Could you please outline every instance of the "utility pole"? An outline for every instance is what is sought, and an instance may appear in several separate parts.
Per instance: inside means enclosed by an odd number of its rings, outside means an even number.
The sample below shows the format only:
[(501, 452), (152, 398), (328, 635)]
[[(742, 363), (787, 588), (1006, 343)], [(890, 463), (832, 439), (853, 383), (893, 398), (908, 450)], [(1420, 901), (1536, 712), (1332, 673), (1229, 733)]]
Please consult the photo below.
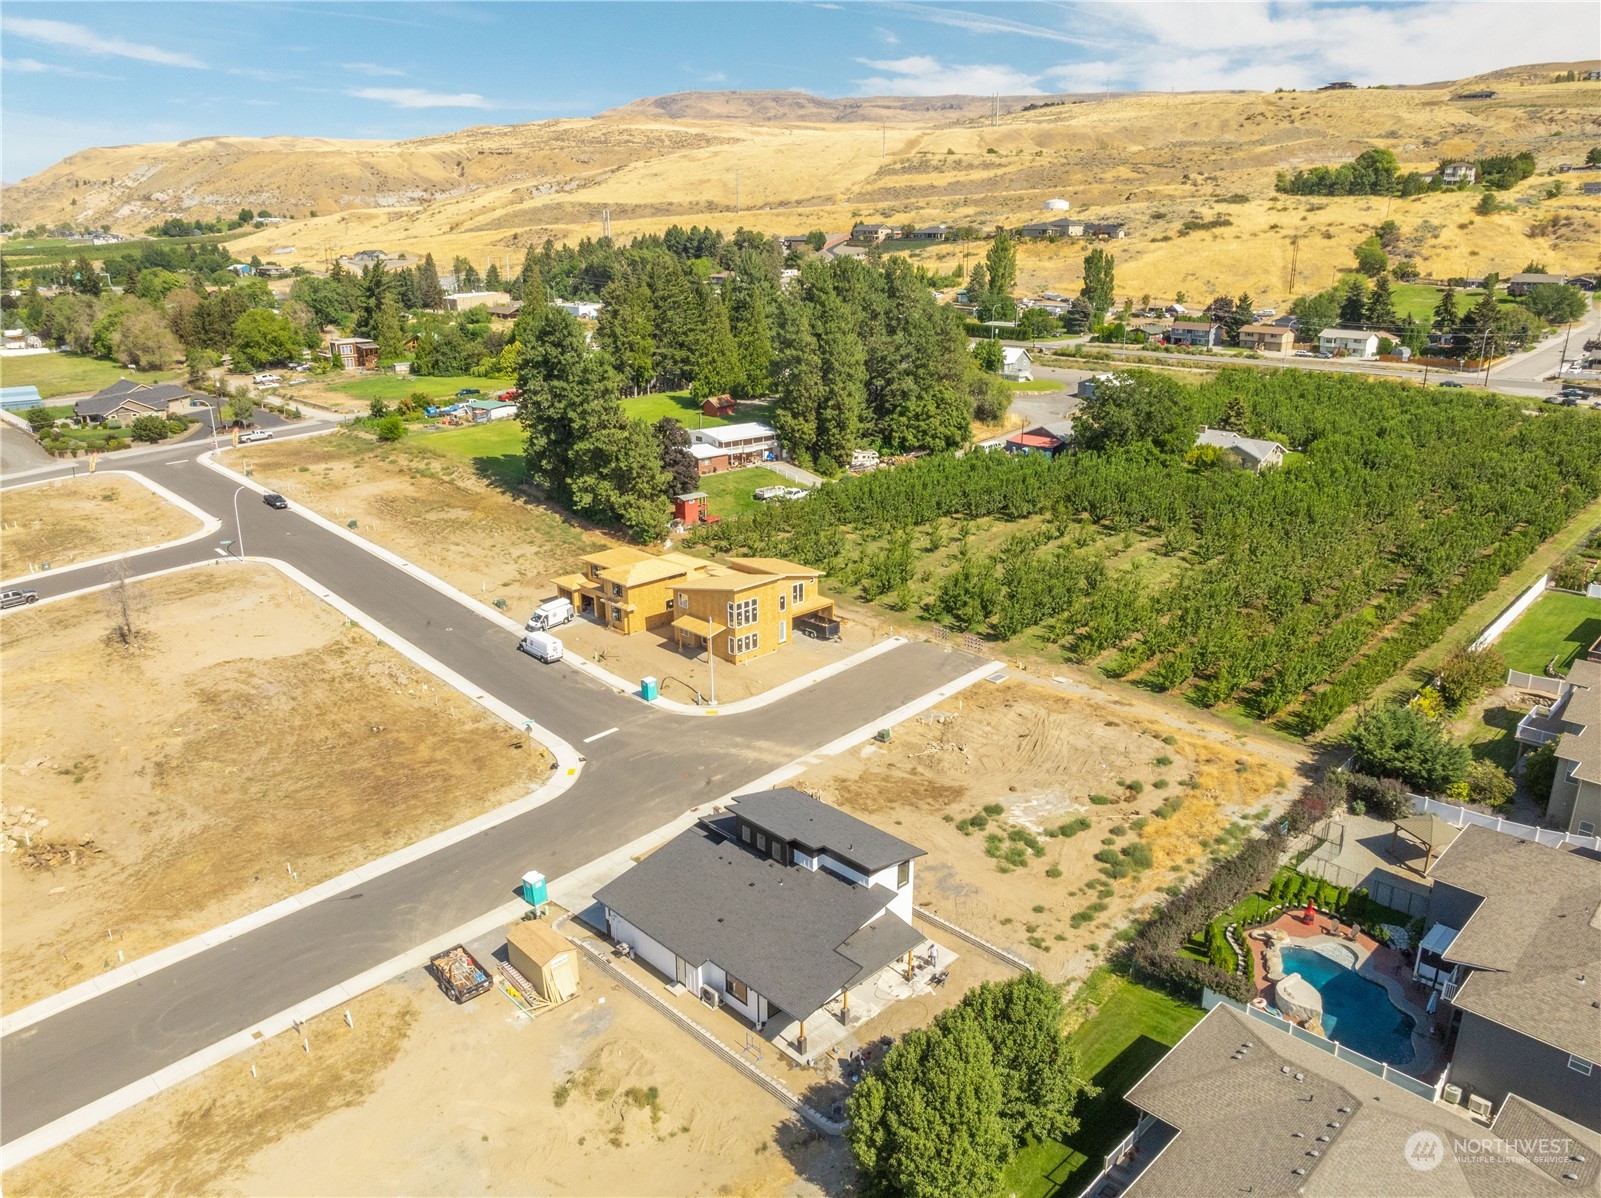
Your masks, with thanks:
[(1290, 270), (1289, 289), (1289, 294), (1293, 297), (1295, 293), (1295, 287), (1298, 259), (1299, 233), (1292, 237), (1292, 261)]

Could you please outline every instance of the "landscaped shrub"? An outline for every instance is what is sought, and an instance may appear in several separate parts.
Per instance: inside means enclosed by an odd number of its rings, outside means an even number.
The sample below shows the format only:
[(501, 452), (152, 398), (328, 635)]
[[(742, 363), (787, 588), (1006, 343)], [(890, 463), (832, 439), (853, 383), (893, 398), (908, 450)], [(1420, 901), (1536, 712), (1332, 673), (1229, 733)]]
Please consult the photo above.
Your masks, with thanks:
[(1412, 801), (1404, 784), (1396, 778), (1376, 778), (1364, 774), (1355, 773), (1342, 776), (1347, 802), (1361, 804), (1367, 814), (1374, 818), (1392, 820), (1406, 818), (1413, 813)]

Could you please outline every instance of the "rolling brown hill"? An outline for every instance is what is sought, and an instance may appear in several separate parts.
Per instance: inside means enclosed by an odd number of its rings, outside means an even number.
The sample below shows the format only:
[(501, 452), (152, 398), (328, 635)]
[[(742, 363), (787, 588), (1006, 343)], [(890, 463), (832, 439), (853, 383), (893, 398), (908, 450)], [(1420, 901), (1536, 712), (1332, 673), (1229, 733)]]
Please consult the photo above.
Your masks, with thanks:
[[(6, 219), (23, 225), (72, 220), (133, 233), (174, 214), (230, 215), (244, 206), (298, 217), (233, 244), (245, 254), (295, 246), (281, 261), (319, 266), (332, 254), (370, 246), (514, 263), (530, 244), (598, 235), (606, 212), (615, 237), (658, 230), (675, 221), (788, 233), (845, 229), (857, 220), (1021, 224), (1057, 195), (1091, 219), (1127, 222), (1131, 235), (1117, 246), (1119, 286), (1156, 295), (1248, 290), (1261, 301), (1289, 295), (1292, 256), (1298, 292), (1351, 264), (1350, 247), (1387, 215), (1399, 221), (1426, 273), (1514, 272), (1533, 259), (1556, 269), (1594, 269), (1601, 260), (1601, 197), (1577, 196), (1579, 175), (1555, 176), (1601, 141), (1601, 83), (1550, 83), (1557, 71), (1594, 69), (1596, 63), (1526, 65), (1450, 83), (1417, 87), (1288, 93), (1159, 93), (1004, 98), (994, 120), (989, 97), (823, 99), (796, 92), (689, 92), (641, 100), (590, 118), (477, 128), (401, 142), (227, 138), (85, 150), (5, 191)], [(1391, 148), (1406, 166), (1428, 169), (1441, 160), (1532, 150), (1541, 171), (1506, 197), (1514, 206), (1502, 216), (1474, 217), (1475, 195), (1451, 193), (1404, 201), (1276, 196), (1272, 185), (1277, 170), (1344, 161), (1370, 144)], [(1075, 287), (1081, 247), (1059, 244), (1023, 254), (1024, 286)], [(930, 265), (954, 265), (978, 249), (940, 245), (921, 252)], [(1487, 87), (1496, 98), (1466, 102), (1457, 95)], [(1552, 181), (1564, 182), (1564, 195), (1546, 198)]]

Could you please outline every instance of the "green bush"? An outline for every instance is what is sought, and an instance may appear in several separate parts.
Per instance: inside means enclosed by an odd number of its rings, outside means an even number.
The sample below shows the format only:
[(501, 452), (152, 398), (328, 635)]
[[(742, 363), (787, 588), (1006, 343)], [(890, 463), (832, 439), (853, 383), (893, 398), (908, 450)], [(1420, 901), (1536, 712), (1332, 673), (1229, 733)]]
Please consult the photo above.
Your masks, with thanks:
[(1002, 856), (1006, 846), (1005, 838), (998, 834), (991, 833), (986, 836), (985, 854), (993, 858), (998, 858)]
[(1078, 817), (1061, 825), (1058, 831), (1060, 836), (1068, 838), (1090, 829), (1092, 824), (1088, 818)]
[(975, 829), (982, 830), (987, 827), (989, 821), (987, 816), (981, 812), (970, 817), (966, 822), (971, 827)]
[(1125, 846), (1121, 852), (1135, 871), (1142, 871), (1150, 868), (1153, 863), (1152, 855), (1148, 846), (1142, 842), (1134, 842)]
[(167, 419), (154, 415), (143, 415), (134, 419), (131, 426), (131, 434), (134, 441), (145, 443), (156, 443), (162, 441), (170, 432)]
[(1136, 795), (1142, 794), (1144, 789), (1144, 783), (1137, 779), (1129, 781), (1125, 785), (1126, 789)]
[(991, 803), (985, 805), (983, 809), (985, 815), (995, 817), (1003, 815), (1005, 811), (1004, 805), (1000, 803)]
[(1090, 803), (1094, 805), (1110, 805), (1113, 801), (1111, 797), (1103, 794), (1090, 794), (1089, 799)]

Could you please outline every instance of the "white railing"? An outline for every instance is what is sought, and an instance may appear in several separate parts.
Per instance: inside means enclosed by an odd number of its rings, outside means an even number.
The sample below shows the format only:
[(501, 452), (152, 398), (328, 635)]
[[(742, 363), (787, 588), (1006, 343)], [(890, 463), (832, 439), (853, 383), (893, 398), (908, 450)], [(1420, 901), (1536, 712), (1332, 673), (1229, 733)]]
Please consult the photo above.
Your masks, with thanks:
[(1551, 678), (1508, 669), (1507, 685), (1541, 694), (1548, 695), (1555, 699), (1559, 700), (1572, 688), (1572, 684), (1563, 679)]
[(1535, 725), (1539, 722), (1549, 719), (1552, 714), (1552, 707), (1541, 705), (1532, 709), (1520, 719), (1515, 732), (1515, 738), (1518, 742), (1537, 746), (1560, 739), (1560, 734)]
[(1531, 841), (1547, 847), (1571, 846), (1593, 850), (1601, 849), (1601, 837), (1576, 834), (1554, 829), (1541, 828), (1471, 811), (1457, 805), (1413, 794), (1414, 809), (1420, 814), (1433, 814), (1455, 827), (1462, 827), (1472, 824), (1488, 828), (1499, 833)]

